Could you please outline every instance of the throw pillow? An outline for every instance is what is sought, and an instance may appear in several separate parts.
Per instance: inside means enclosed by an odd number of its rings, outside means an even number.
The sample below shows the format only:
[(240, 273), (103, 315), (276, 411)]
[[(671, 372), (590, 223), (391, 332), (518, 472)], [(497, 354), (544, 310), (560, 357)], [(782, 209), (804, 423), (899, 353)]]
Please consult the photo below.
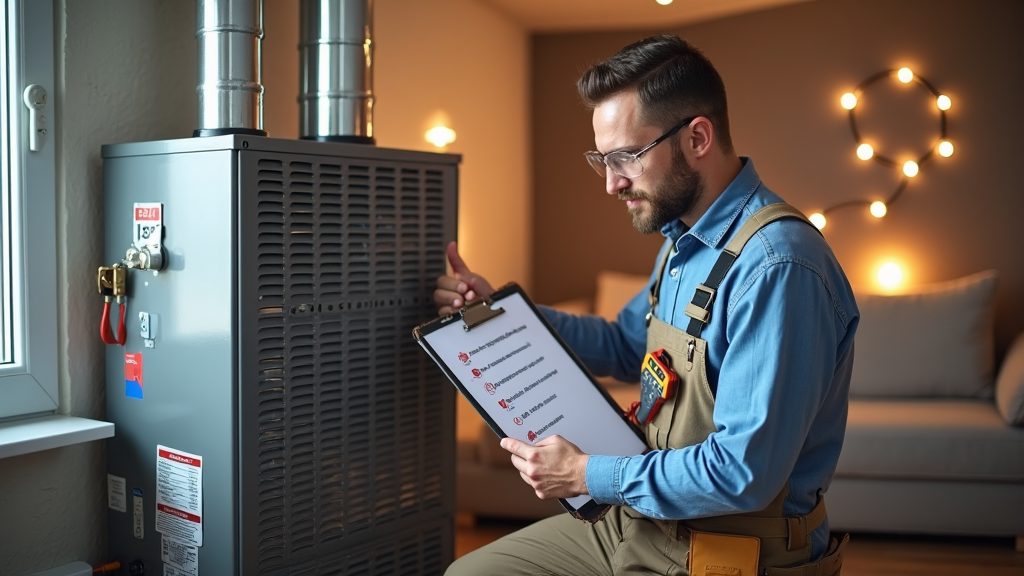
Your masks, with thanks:
[(857, 301), (860, 312), (860, 321), (857, 333), (850, 393), (856, 396), (923, 397), (991, 397), (994, 367), (994, 303), (997, 272), (990, 270), (955, 280), (935, 284), (909, 294), (893, 295), (858, 295)]
[(1012, 344), (1002, 365), (996, 384), (996, 402), (998, 410), (1008, 425), (1024, 425), (1024, 332)]

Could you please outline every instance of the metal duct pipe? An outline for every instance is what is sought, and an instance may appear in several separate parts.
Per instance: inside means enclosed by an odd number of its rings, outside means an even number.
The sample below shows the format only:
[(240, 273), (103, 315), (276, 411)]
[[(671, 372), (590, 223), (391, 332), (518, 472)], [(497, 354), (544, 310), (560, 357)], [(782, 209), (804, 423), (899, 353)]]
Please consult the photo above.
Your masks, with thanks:
[(228, 134), (268, 135), (263, 128), (263, 87), (261, 83), (262, 0), (196, 0), (196, 36), (198, 44), (198, 82), (197, 87), (199, 128), (194, 131), (194, 136), (212, 136)]
[(374, 98), (372, 92), (372, 8), (373, 0), (302, 0), (300, 7), (300, 138), (307, 139), (374, 144), (372, 113)]

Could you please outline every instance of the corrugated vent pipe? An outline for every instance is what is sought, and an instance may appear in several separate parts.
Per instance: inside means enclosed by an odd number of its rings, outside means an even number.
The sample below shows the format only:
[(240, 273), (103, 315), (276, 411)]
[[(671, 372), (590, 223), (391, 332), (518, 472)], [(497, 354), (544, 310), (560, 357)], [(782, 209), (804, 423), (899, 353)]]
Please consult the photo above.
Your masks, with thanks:
[(374, 144), (372, 112), (374, 100), (372, 89), (372, 68), (373, 54), (372, 31), (372, 0), (302, 0), (300, 7), (300, 138), (314, 140)]
[(261, 43), (263, 35), (262, 16), (262, 0), (196, 0), (196, 36), (198, 44), (198, 82), (197, 87), (199, 128), (194, 131), (194, 136), (212, 136), (228, 134), (268, 135), (263, 128), (263, 87), (261, 83)]

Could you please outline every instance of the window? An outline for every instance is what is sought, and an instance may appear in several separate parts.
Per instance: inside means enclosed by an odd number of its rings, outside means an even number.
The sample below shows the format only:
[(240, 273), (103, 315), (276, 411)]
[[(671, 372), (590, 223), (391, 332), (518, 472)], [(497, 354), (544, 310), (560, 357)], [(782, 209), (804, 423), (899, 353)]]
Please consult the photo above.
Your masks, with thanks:
[[(2, 209), (0, 213), (0, 362), (0, 420), (54, 412), (58, 407), (57, 376), (57, 285), (54, 126), (54, 101), (53, 1), (9, 0), (3, 4), (4, 25), (0, 33), (0, 96), (4, 107), (0, 119), (0, 163), (2, 167)], [(37, 123), (33, 123), (24, 96), (26, 89), (34, 86), (36, 101), (45, 90), (46, 100)], [(35, 150), (30, 149), (29, 131), (33, 127), (44, 127), (46, 131)]]

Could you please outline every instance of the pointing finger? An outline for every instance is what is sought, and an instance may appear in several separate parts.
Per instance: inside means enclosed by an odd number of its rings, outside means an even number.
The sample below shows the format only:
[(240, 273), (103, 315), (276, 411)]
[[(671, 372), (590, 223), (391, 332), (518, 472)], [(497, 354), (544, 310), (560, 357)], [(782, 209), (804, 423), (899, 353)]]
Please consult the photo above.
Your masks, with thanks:
[(449, 243), (446, 249), (446, 255), (451, 266), (452, 272), (456, 275), (465, 275), (471, 272), (459, 253), (456, 242), (453, 241)]

